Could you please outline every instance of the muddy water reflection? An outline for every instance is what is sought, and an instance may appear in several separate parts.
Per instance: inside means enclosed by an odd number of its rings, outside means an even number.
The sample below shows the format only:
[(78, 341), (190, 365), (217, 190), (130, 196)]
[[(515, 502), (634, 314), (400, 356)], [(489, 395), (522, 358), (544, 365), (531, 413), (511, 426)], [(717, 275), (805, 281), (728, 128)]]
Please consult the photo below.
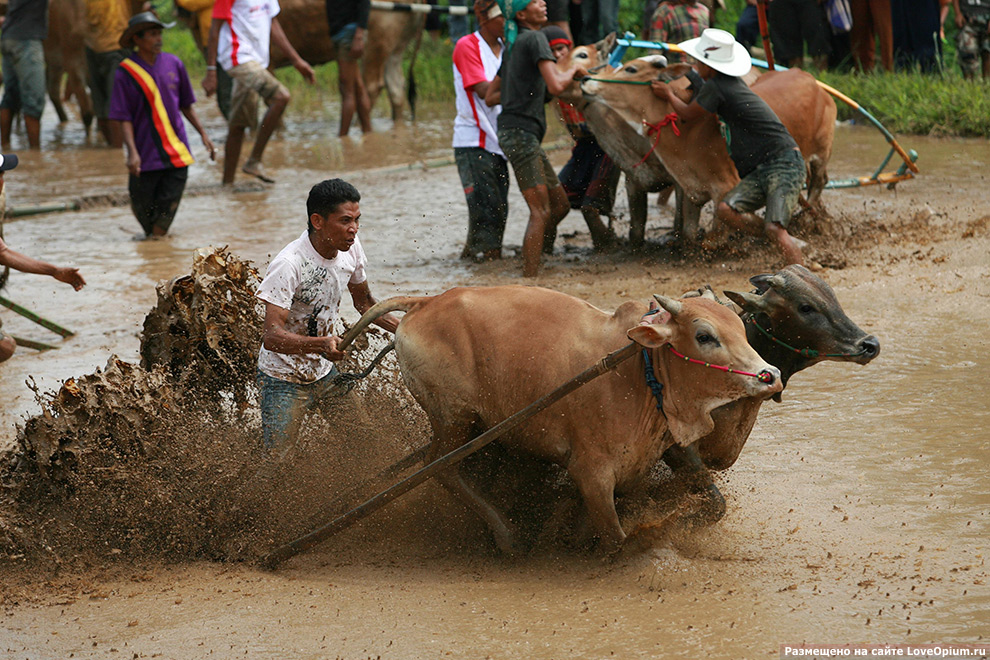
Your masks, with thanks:
[[(847, 527), (833, 522), (807, 556), (816, 557), (832, 543), (856, 543), (892, 555), (909, 544), (984, 550), (990, 502), (985, 475), (990, 459), (986, 374), (990, 366), (985, 311), (976, 323), (952, 308), (949, 283), (921, 292), (888, 289), (883, 277), (854, 282), (839, 272), (827, 274), (852, 318), (883, 341), (883, 354), (869, 367), (827, 364), (795, 377), (781, 405), (767, 404), (756, 434), (726, 483), (734, 501), (726, 527), (733, 533), (757, 534), (761, 521), (794, 507), (797, 527), (818, 528), (837, 505), (853, 519)], [(520, 282), (515, 264), (468, 266), (456, 261), (466, 229), (463, 197), (454, 167), (386, 172), (372, 169), (449, 156), (449, 116), (444, 108), (433, 108), (416, 126), (340, 142), (325, 121), (294, 120), (268, 150), (267, 161), (280, 183), (262, 192), (186, 196), (168, 241), (132, 242), (137, 226), (128, 208), (109, 207), (9, 221), (5, 229), (10, 245), (51, 261), (79, 265), (90, 284), (81, 294), (48, 279), (14, 273), (5, 295), (78, 332), (56, 352), (40, 354), (24, 350), (0, 369), (3, 435), (8, 437), (17, 418), (36, 410), (24, 381), (31, 375), (45, 388), (102, 366), (111, 352), (135, 361), (143, 316), (155, 302), (154, 283), (188, 271), (192, 249), (219, 243), (262, 266), (305, 227), (304, 197), (312, 183), (329, 176), (347, 176), (362, 192), (362, 238), (371, 261), (372, 288), (378, 297), (440, 291), (456, 284)], [(990, 157), (985, 141), (909, 139), (904, 144), (921, 152), (922, 179), (902, 184), (897, 193), (873, 189), (826, 193), (826, 203), (883, 218), (895, 194), (951, 214), (962, 204), (982, 203)], [(7, 178), (12, 206), (121, 190), (125, 180), (121, 155), (87, 145), (69, 129), (46, 129), (47, 143), (62, 143), (60, 151), (23, 155), (22, 166)], [(647, 262), (629, 278), (624, 272), (600, 285), (587, 271), (574, 278), (573, 263), (556, 262), (540, 282), (581, 296), (611, 308), (624, 296), (644, 297), (655, 287), (642, 273), (658, 270)], [(799, 613), (785, 623), (771, 603), (762, 623), (750, 632), (735, 629), (732, 647), (739, 658), (768, 647), (767, 630), (777, 629), (776, 641), (818, 640), (823, 619), (850, 635), (840, 641), (862, 640), (862, 628), (842, 628), (835, 615)], [(932, 624), (950, 640), (990, 633), (985, 590), (946, 593), (939, 608), (914, 615), (916, 625)], [(871, 173), (887, 150), (870, 129), (840, 127), (830, 175), (843, 178)], [(513, 186), (506, 243), (519, 246), (525, 225), (525, 204)], [(5, 310), (0, 310), (7, 331), (45, 341), (55, 338)], [(684, 581), (703, 582), (704, 564), (675, 558), (660, 571), (681, 570)], [(220, 167), (201, 161), (192, 167), (190, 182), (216, 182)], [(580, 253), (575, 259), (607, 272), (609, 259)], [(874, 631), (892, 642), (905, 627), (891, 622)], [(580, 217), (570, 215), (562, 233), (582, 231)], [(628, 625), (653, 630), (640, 610)], [(223, 135), (218, 118), (207, 116), (212, 134)], [(712, 615), (727, 625), (739, 611)], [(660, 213), (651, 218), (651, 228), (670, 219)], [(926, 308), (937, 299), (949, 301), (932, 313)], [(744, 277), (733, 276), (730, 288), (744, 287)], [(666, 622), (676, 627), (679, 615), (668, 612)], [(712, 279), (726, 278), (713, 267)], [(694, 609), (683, 620), (697, 621)]]

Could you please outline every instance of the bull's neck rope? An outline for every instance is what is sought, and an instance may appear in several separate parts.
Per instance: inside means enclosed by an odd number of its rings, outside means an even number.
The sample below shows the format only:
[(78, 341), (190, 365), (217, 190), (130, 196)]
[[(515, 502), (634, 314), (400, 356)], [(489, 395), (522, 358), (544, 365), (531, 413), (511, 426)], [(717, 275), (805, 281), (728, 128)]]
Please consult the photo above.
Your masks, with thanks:
[(827, 353), (823, 354), (814, 349), (808, 348), (799, 349), (788, 344), (776, 337), (758, 323), (755, 316), (750, 316), (748, 322), (757, 328), (759, 331), (773, 342), (804, 357), (813, 359), (820, 357), (837, 357), (842, 358), (857, 357), (863, 354), (864, 350), (856, 353)]
[(642, 124), (647, 127), (647, 135), (651, 135), (655, 134), (655, 139), (650, 149), (634, 167), (638, 167), (644, 163), (657, 147), (661, 138), (661, 129), (665, 126), (669, 124), (674, 134), (679, 137), (681, 135), (680, 130), (676, 123), (679, 118), (677, 114), (673, 112), (668, 114), (660, 121), (652, 124), (644, 119)]
[(693, 358), (688, 357), (678, 352), (669, 342), (666, 346), (675, 356), (688, 362), (719, 370), (728, 373), (738, 374), (755, 378), (761, 382), (767, 383), (772, 382), (774, 377), (770, 372), (766, 371), (756, 374), (739, 370), (723, 365), (718, 365)]
[(648, 348), (643, 348), (642, 352), (645, 360), (645, 376), (646, 382), (657, 402), (657, 409), (664, 415), (662, 396), (663, 385), (656, 377), (654, 371), (652, 362)]

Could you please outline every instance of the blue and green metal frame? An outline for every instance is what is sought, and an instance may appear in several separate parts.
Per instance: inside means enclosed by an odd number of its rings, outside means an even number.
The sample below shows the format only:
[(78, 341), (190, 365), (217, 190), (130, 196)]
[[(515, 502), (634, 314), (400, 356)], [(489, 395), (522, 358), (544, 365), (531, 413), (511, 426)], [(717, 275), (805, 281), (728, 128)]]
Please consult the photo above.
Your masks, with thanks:
[[(913, 149), (906, 150), (898, 143), (896, 138), (868, 111), (857, 102), (821, 81), (817, 81), (822, 88), (835, 98), (845, 103), (860, 114), (882, 134), (891, 148), (887, 155), (871, 176), (835, 180), (831, 180), (826, 184), (827, 189), (850, 188), (881, 184), (885, 184), (890, 188), (900, 181), (911, 179), (920, 171), (916, 163), (919, 154)], [(681, 53), (685, 52), (674, 44), (635, 39), (631, 33), (626, 33), (625, 37), (617, 39), (615, 47), (609, 57), (609, 64), (614, 67), (621, 64), (628, 48), (640, 48)], [(903, 160), (897, 170), (890, 172), (883, 172), (895, 153)], [(769, 66), (766, 61), (752, 58), (753, 65), (766, 70)], [(776, 65), (773, 70), (786, 70), (786, 68)]]

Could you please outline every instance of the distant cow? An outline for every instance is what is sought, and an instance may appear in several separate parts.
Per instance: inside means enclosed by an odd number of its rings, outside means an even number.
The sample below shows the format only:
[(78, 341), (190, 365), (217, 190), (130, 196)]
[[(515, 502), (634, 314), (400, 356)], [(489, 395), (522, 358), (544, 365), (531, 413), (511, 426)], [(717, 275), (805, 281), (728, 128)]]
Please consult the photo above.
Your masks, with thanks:
[[(406, 385), (428, 415), (434, 435), (429, 456), (431, 460), (451, 451), (545, 395), (631, 339), (647, 349), (533, 417), (500, 439), (509, 450), (554, 462), (569, 472), (582, 496), (592, 524), (605, 549), (616, 549), (626, 537), (615, 511), (614, 494), (637, 485), (671, 443), (686, 447), (713, 430), (711, 410), (742, 397), (766, 398), (781, 390), (779, 371), (759, 357), (746, 342), (742, 321), (729, 309), (703, 297), (679, 300), (657, 297), (664, 310), (642, 321), (647, 305), (628, 301), (611, 315), (579, 299), (543, 288), (510, 286), (486, 288), (457, 288), (434, 297), (397, 298), (377, 304), (363, 316), (357, 327), (364, 327), (379, 315), (393, 311), (406, 311), (395, 336), (396, 351)], [(487, 522), (503, 552), (516, 548), (514, 526), (469, 483), (458, 469), (444, 471), (440, 481)], [(751, 375), (721, 371), (685, 361), (674, 352), (713, 364), (746, 372)], [(647, 380), (652, 375), (662, 388), (662, 410)]]
[[(648, 85), (636, 84), (657, 80), (666, 80), (687, 100), (691, 95), (687, 88), (691, 82), (684, 76), (690, 68), (686, 63), (666, 67), (664, 59), (657, 55), (630, 61), (620, 68), (583, 83), (581, 87), (588, 105), (585, 111), (587, 116), (596, 102), (603, 104), (596, 114), (618, 113), (626, 122), (624, 129), (605, 137), (604, 149), (624, 148), (631, 151), (642, 150), (643, 157), (654, 152), (697, 209), (709, 200), (717, 202), (738, 183), (739, 178), (720, 132), (717, 119), (712, 116), (689, 122), (679, 122), (668, 102), (654, 96)], [(826, 167), (831, 152), (836, 112), (835, 103), (809, 73), (795, 69), (784, 72), (771, 72), (759, 77), (751, 88), (768, 103), (797, 142), (809, 168), (809, 203), (816, 203), (827, 180)], [(696, 215), (690, 224), (685, 220), (684, 233), (690, 238), (697, 234)]]
[[(393, 12), (373, 9), (370, 14), (362, 61), (363, 75), (372, 105), (383, 88), (387, 90), (394, 120), (401, 119), (406, 101), (406, 86), (403, 71), (403, 55), (411, 43), (414, 47), (412, 58), (414, 63), (425, 21), (425, 15), (409, 12)], [(279, 22), (290, 42), (302, 58), (314, 66), (336, 60), (335, 48), (329, 37), (325, 0), (280, 0)], [(272, 66), (278, 68), (291, 63), (273, 43), (271, 57)], [(195, 18), (187, 15), (183, 18), (189, 26), (199, 47), (203, 49), (202, 37)], [(408, 0), (412, 4), (421, 4), (425, 0)]]

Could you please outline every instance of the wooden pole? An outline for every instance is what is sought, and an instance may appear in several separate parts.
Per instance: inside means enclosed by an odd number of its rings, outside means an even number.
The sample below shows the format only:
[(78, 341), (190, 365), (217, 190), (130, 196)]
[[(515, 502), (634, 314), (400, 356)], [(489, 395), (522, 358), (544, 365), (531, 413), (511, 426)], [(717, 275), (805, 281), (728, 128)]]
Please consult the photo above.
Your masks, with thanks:
[(757, 0), (758, 21), (767, 64), (770, 71), (775, 69), (773, 56), (769, 33), (767, 17), (767, 0)]
[(40, 351), (53, 350), (58, 350), (59, 346), (50, 345), (45, 343), (32, 340), (16, 336), (12, 336), (17, 346), (29, 348)]
[(318, 529), (275, 550), (261, 559), (259, 563), (263, 566), (273, 568), (288, 559), (324, 541), (386, 505), (442, 471), (458, 463), (575, 390), (601, 375), (616, 368), (619, 364), (636, 354), (641, 348), (637, 343), (631, 343), (606, 356), (597, 363), (525, 408), (515, 413), (479, 436), (451, 452), (437, 459), (410, 476)]
[(13, 311), (38, 324), (64, 337), (72, 337), (75, 333), (56, 324), (5, 298), (0, 295), (0, 305), (6, 306)]

